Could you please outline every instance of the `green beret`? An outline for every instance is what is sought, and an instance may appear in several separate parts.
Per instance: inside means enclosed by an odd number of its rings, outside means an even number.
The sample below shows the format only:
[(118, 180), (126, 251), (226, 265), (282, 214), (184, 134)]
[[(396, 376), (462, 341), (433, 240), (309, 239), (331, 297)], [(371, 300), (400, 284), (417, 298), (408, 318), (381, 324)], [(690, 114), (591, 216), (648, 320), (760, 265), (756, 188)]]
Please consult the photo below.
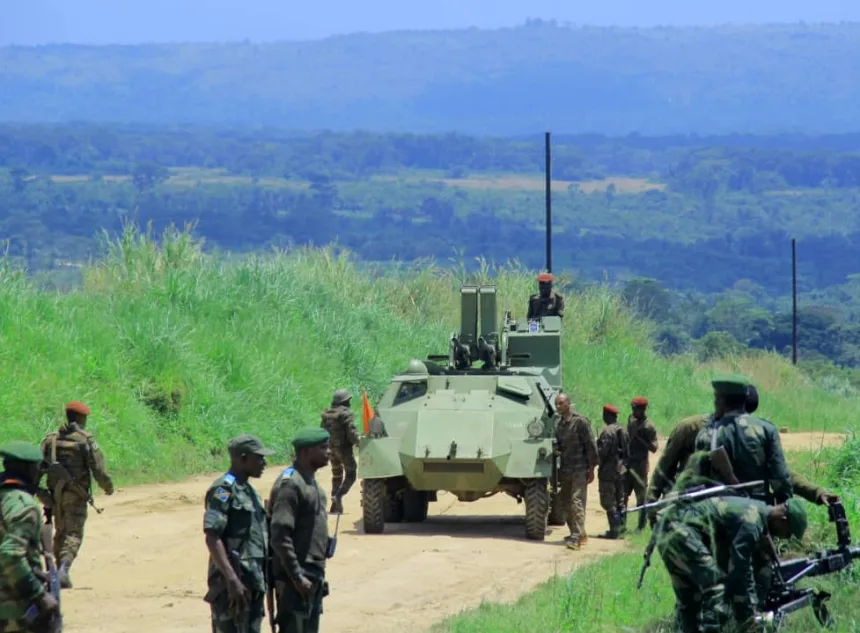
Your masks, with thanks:
[(798, 499), (793, 497), (786, 502), (787, 510), (787, 516), (791, 533), (795, 538), (800, 539), (806, 531), (807, 525), (807, 514), (805, 508), (804, 503)]
[(265, 448), (263, 443), (258, 437), (248, 434), (242, 434), (230, 440), (228, 444), (228, 451), (232, 454), (238, 455), (243, 453), (248, 454), (255, 454), (263, 456), (273, 455), (276, 451)]
[(44, 458), (39, 448), (32, 444), (22, 441), (13, 441), (0, 448), (0, 455), (7, 459), (25, 462), (42, 462)]
[(747, 395), (750, 382), (746, 377), (738, 374), (725, 374), (714, 377), (711, 383), (715, 393), (722, 395), (732, 395), (745, 396)]
[(330, 439), (330, 435), (325, 429), (318, 427), (305, 427), (297, 432), (293, 439), (293, 444), (296, 449), (315, 446), (324, 443)]

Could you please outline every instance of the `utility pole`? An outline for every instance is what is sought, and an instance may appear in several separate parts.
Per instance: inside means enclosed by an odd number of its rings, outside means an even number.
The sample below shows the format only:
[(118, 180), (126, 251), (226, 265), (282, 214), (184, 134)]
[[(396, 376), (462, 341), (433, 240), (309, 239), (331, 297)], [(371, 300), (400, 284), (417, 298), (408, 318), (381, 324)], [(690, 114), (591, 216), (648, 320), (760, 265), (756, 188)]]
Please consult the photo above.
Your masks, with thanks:
[(792, 361), (793, 365), (797, 364), (798, 353), (797, 336), (797, 279), (796, 256), (796, 239), (792, 238), (791, 244), (792, 258), (792, 346)]

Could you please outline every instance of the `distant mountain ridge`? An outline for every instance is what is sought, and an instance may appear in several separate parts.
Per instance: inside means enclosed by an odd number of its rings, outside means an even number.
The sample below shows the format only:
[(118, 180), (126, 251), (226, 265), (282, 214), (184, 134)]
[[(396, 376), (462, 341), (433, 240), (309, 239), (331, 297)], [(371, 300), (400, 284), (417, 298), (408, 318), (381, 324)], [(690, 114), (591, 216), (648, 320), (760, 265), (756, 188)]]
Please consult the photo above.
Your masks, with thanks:
[(568, 27), (545, 21), (515, 28), (492, 30), (411, 31), (346, 35), (304, 42), (96, 46), (65, 45), (0, 48), (0, 121), (60, 121), (83, 120), (250, 125), (275, 125), (282, 128), (430, 132), (456, 131), (473, 134), (529, 134), (549, 128), (558, 133), (720, 134), (785, 132), (834, 133), (860, 130), (860, 24), (735, 26), (674, 28), (640, 28)]

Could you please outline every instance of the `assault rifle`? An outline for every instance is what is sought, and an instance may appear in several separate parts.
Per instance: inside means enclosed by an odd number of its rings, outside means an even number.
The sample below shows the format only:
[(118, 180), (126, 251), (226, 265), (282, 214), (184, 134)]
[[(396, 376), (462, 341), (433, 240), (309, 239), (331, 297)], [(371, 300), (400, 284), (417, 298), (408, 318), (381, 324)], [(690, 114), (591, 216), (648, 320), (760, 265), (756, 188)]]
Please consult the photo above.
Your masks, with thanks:
[[(703, 485), (695, 487), (680, 493), (670, 493), (660, 500), (634, 507), (627, 512), (658, 510), (675, 503), (686, 502), (694, 502), (723, 494), (730, 491), (761, 486), (764, 482), (759, 480), (737, 484), (726, 484), (708, 487)], [(645, 574), (650, 564), (650, 560), (656, 545), (658, 534), (658, 526), (655, 526), (643, 556), (644, 558), (637, 585), (637, 589), (641, 589)]]
[(838, 572), (851, 566), (854, 560), (860, 558), (860, 547), (851, 545), (850, 529), (842, 503), (838, 501), (831, 503), (828, 508), (830, 522), (836, 523), (837, 546), (820, 552), (808, 558), (797, 558), (773, 563), (774, 572), (771, 586), (764, 599), (760, 615), (757, 620), (772, 630), (778, 630), (783, 624), (789, 614), (811, 605), (816, 619), (824, 627), (832, 626), (833, 620), (825, 603), (831, 597), (828, 592), (807, 588), (801, 589), (796, 586), (799, 581), (805, 578), (827, 575)]
[(41, 530), (41, 538), (48, 579), (49, 592), (56, 600), (58, 604), (57, 612), (48, 616), (41, 612), (37, 604), (31, 605), (26, 613), (25, 618), (32, 630), (41, 633), (61, 633), (63, 626), (61, 611), (61, 589), (58, 572), (53, 556), (53, 536), (52, 525), (50, 521), (46, 521)]

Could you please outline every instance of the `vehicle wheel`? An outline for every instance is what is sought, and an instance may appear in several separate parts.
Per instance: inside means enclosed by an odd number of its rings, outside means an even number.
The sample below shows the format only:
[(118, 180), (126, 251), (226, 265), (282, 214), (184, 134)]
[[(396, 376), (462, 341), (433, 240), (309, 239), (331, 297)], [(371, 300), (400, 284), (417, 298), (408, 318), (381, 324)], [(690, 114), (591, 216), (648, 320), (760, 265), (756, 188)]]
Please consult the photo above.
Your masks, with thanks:
[(403, 521), (404, 517), (404, 506), (402, 498), (389, 493), (386, 498), (385, 522), (390, 523), (398, 523)]
[(559, 494), (551, 495), (550, 509), (549, 511), (548, 524), (552, 526), (560, 526), (565, 525), (566, 522), (562, 512), (562, 506)]
[(527, 480), (524, 494), (526, 513), (526, 537), (531, 540), (545, 540), (549, 509), (550, 495), (546, 479)]
[(403, 500), (404, 520), (407, 522), (422, 522), (427, 518), (429, 503), (428, 495), (423, 491), (406, 490), (403, 495)]
[(377, 534), (383, 532), (385, 523), (385, 515), (388, 495), (386, 483), (384, 479), (364, 479), (362, 482), (362, 494), (363, 526), (365, 534)]

